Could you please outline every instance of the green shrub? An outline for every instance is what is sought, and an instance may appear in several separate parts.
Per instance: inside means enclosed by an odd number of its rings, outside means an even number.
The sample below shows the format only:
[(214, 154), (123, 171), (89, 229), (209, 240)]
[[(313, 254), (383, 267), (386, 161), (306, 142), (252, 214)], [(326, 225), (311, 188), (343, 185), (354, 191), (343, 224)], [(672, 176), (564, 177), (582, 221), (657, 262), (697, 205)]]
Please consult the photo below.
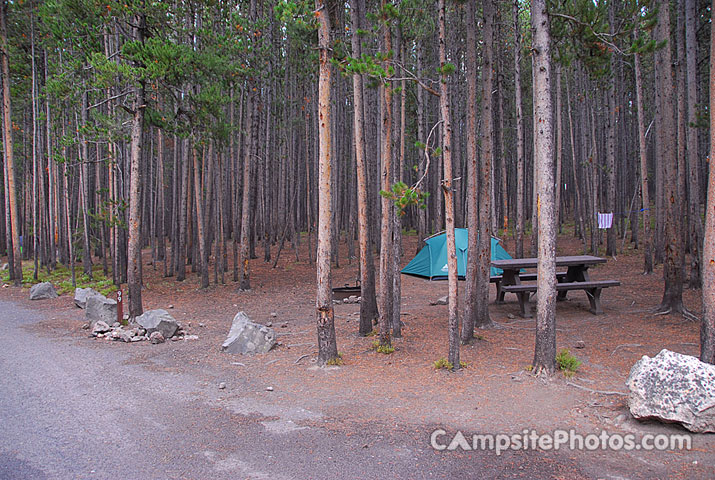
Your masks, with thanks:
[(557, 365), (560, 370), (562, 370), (565, 376), (570, 377), (574, 375), (578, 370), (582, 362), (572, 355), (569, 350), (564, 348), (557, 353), (556, 359)]

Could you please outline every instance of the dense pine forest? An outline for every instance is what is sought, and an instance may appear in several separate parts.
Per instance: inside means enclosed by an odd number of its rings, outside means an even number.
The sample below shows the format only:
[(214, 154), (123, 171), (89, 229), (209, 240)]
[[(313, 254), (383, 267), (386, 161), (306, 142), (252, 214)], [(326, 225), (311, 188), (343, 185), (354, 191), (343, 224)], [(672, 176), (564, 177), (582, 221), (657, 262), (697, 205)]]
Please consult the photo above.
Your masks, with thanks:
[[(459, 369), (459, 344), (472, 341), (474, 328), (488, 326), (489, 251), (491, 235), (516, 238), (515, 257), (540, 257), (540, 281), (547, 278), (558, 232), (578, 236), (583, 252), (616, 256), (629, 241), (642, 252), (644, 274), (663, 263), (664, 291), (660, 312), (695, 317), (682, 302), (683, 288), (703, 288), (702, 361), (715, 362), (714, 232), (712, 199), (707, 210), (711, 67), (711, 4), (702, 0), (505, 0), (235, 0), (168, 1), (2, 0), (1, 20), (3, 152), (0, 191), (0, 255), (7, 256), (11, 281), (23, 282), (22, 259), (34, 277), (62, 266), (90, 277), (98, 264), (117, 286), (127, 284), (130, 316), (142, 314), (141, 285), (148, 258), (171, 282), (197, 275), (203, 289), (214, 283), (234, 283), (237, 296), (251, 287), (250, 258), (271, 262), (286, 254), (316, 264), (319, 364), (338, 358), (333, 320), (330, 268), (359, 258), (362, 295), (359, 333), (367, 336), (378, 322), (380, 348), (389, 349), (391, 338), (400, 336), (400, 266), (403, 258), (401, 235), (414, 231), (420, 239), (446, 229), (450, 248), (449, 363)], [(535, 369), (553, 372), (555, 353), (554, 302), (539, 294)], [(458, 312), (454, 227), (470, 227), (470, 251), (464, 311)], [(599, 230), (597, 213), (613, 213), (612, 228)], [(299, 245), (308, 243), (309, 258), (299, 258)]]

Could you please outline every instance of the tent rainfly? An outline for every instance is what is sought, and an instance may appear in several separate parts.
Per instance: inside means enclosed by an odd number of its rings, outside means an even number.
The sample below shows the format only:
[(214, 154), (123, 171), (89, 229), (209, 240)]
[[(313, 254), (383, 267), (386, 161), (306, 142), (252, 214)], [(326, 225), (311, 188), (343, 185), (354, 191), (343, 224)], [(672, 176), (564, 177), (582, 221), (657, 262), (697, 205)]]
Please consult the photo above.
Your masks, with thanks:
[[(431, 280), (444, 280), (448, 278), (446, 233), (442, 232), (425, 239), (426, 244), (408, 264), (402, 269), (401, 273)], [(455, 239), (457, 255), (458, 278), (464, 281), (466, 274), (468, 239), (468, 230), (464, 228), (455, 228)], [(491, 237), (491, 260), (499, 260), (512, 258), (501, 245), (499, 239)], [(490, 276), (500, 275), (502, 271), (491, 266)]]

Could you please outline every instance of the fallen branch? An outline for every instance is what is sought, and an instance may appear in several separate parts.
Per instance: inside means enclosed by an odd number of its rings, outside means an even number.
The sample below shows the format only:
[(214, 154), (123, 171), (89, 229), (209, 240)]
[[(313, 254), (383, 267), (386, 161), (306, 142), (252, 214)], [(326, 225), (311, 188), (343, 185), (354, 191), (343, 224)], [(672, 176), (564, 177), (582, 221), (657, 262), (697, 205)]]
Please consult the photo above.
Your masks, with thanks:
[(305, 355), (301, 355), (297, 360), (295, 360), (294, 364), (298, 364), (302, 359), (310, 356), (310, 354), (303, 354)]

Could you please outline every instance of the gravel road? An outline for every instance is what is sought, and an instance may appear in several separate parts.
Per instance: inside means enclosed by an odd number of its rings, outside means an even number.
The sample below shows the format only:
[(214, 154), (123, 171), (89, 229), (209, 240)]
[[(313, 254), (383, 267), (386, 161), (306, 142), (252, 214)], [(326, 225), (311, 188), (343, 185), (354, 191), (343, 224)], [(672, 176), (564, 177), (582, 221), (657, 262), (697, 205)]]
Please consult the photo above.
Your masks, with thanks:
[[(130, 354), (111, 348), (101, 348), (78, 336), (54, 337), (32, 326), (43, 319), (42, 314), (8, 301), (0, 301), (0, 479), (261, 479), (456, 478), (549, 478), (567, 472), (570, 478), (578, 478), (579, 468), (562, 458), (531, 452), (510, 452), (499, 457), (489, 452), (436, 453), (429, 447), (429, 425), (418, 432), (395, 428), (381, 428), (379, 434), (366, 424), (347, 434), (320, 425), (321, 412), (307, 412), (297, 407), (287, 412), (272, 404), (243, 406), (240, 402), (216, 402), (216, 387), (190, 374), (132, 363)], [(251, 411), (263, 412), (262, 418)]]

